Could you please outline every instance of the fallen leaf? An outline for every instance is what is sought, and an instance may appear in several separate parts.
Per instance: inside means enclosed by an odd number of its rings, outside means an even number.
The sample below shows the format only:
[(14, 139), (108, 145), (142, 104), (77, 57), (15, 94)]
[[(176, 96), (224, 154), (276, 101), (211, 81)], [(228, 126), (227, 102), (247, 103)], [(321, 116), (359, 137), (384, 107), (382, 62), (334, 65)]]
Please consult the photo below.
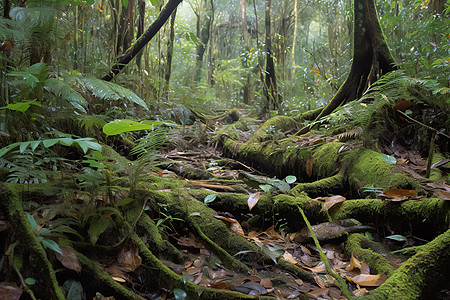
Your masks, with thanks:
[(319, 297), (323, 297), (324, 298), (328, 296), (329, 288), (323, 288), (315, 290), (307, 293), (307, 295), (313, 299), (319, 299)]
[(361, 262), (357, 259), (354, 257), (353, 252), (350, 261), (350, 263), (346, 268), (347, 271), (351, 271), (356, 269), (361, 270)]
[(321, 212), (326, 211), (327, 211), (333, 206), (338, 203), (345, 201), (346, 199), (345, 197), (338, 195), (334, 195), (336, 196), (333, 196), (325, 198), (325, 202), (321, 210), (320, 210)]
[(139, 255), (139, 251), (137, 247), (132, 244), (130, 245), (123, 246), (119, 254), (118, 261), (122, 267), (129, 271), (133, 272), (134, 271), (140, 266), (142, 262), (142, 258)]
[(450, 159), (443, 159), (445, 160), (441, 160), (433, 164), (432, 164), (430, 168), (435, 168), (440, 166), (445, 165), (450, 162)]
[(399, 197), (412, 196), (412, 198), (416, 194), (414, 190), (395, 189), (389, 189), (384, 192), (384, 194), (393, 197)]
[(309, 155), (309, 156), (306, 163), (306, 172), (309, 178), (310, 177), (312, 176), (313, 168), (313, 159), (312, 155)]
[(60, 261), (62, 265), (68, 269), (73, 270), (80, 274), (82, 267), (82, 266), (77, 257), (73, 249), (67, 247), (61, 246), (60, 247), (60, 248), (63, 254), (61, 255), (62, 254), (56, 252), (56, 258)]
[(245, 234), (241, 226), (238, 221), (234, 219), (221, 216), (217, 215), (212, 215), (216, 218), (229, 223), (229, 228), (236, 233), (242, 236), (245, 236)]
[(105, 268), (105, 271), (109, 274), (111, 275), (112, 279), (118, 282), (124, 282), (128, 281), (128, 278), (125, 272), (123, 272), (119, 265), (115, 264), (113, 264)]
[(0, 299), (3, 300), (17, 300), (21, 297), (23, 290), (16, 285), (16, 283), (12, 282), (0, 282)]
[(443, 200), (450, 200), (450, 192), (442, 191), (440, 191), (438, 195), (438, 197), (442, 199)]
[(260, 194), (260, 192), (256, 192), (258, 193), (254, 193), (249, 196), (248, 200), (248, 204), (249, 210), (253, 210), (251, 209), (256, 205), (259, 200)]
[(273, 285), (270, 279), (267, 279), (263, 278), (265, 279), (261, 279), (260, 283), (264, 288), (268, 289), (273, 288)]
[(285, 251), (282, 257), (287, 261), (293, 264), (297, 264), (297, 262), (293, 256), (289, 252)]
[(280, 234), (275, 230), (274, 225), (273, 225), (270, 227), (264, 232), (263, 233), (274, 239), (280, 239), (282, 238)]
[(372, 286), (376, 287), (379, 286), (385, 282), (387, 278), (386, 275), (382, 274), (374, 275), (365, 274), (361, 274), (351, 278), (347, 276), (346, 277), (348, 280), (352, 282), (361, 286)]

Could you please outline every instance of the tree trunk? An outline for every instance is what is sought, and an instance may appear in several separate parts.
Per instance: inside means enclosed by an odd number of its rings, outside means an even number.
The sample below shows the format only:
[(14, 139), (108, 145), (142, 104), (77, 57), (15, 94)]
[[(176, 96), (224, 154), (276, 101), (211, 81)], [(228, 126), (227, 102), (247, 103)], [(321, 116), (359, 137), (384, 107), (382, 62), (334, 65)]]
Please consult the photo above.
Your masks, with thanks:
[(182, 0), (170, 0), (163, 9), (156, 20), (154, 21), (141, 37), (137, 39), (130, 49), (115, 63), (107, 74), (102, 77), (103, 80), (108, 81), (112, 80), (116, 74), (117, 74), (122, 70), (124, 66), (130, 62), (143, 48), (154, 36), (160, 29), (168, 19), (172, 13), (176, 8)]
[[(143, 0), (138, 0), (138, 4), (139, 16), (137, 30), (137, 35), (136, 37), (137, 39), (143, 34), (145, 26), (145, 1)], [(139, 71), (141, 68), (141, 62), (142, 52), (141, 52), (137, 54), (136, 63), (137, 64)]]
[(207, 0), (205, 0), (204, 5), (204, 7), (207, 7), (206, 10), (207, 15), (205, 20), (201, 20), (200, 25), (201, 27), (200, 32), (200, 36), (198, 36), (199, 41), (202, 42), (197, 45), (197, 51), (196, 70), (194, 80), (194, 82), (198, 82), (201, 78), (203, 62), (204, 54), (206, 49), (206, 45), (208, 44), (210, 37), (211, 10), (208, 6)]
[(296, 0), (294, 2), (294, 27), (293, 38), (291, 54), (292, 74), (292, 79), (295, 79), (295, 47), (297, 34), (298, 22), (298, 10), (297, 5), (298, 7), (298, 1)]
[(266, 0), (265, 5), (265, 20), (266, 40), (266, 74), (265, 78), (264, 87), (265, 102), (263, 108), (263, 113), (265, 113), (269, 110), (280, 110), (280, 101), (278, 92), (277, 87), (277, 83), (273, 58), (272, 52), (271, 31), (271, 23), (270, 14), (271, 0)]
[(117, 48), (117, 53), (120, 54), (126, 52), (129, 47), (130, 47), (134, 37), (134, 22), (135, 0), (129, 0), (126, 8), (122, 10), (120, 17), (119, 30)]
[[(394, 63), (394, 59), (389, 49), (384, 35), (381, 29), (375, 5), (374, 0), (354, 0), (353, 59), (350, 71), (347, 78), (328, 105), (321, 113), (317, 119), (330, 114), (339, 106), (344, 103), (351, 101), (360, 97), (369, 84), (377, 80), (380, 76), (389, 72), (395, 69)], [(304, 133), (310, 129), (305, 127), (298, 134)]]
[(175, 9), (172, 14), (171, 16), (170, 25), (170, 32), (169, 39), (167, 43), (167, 58), (165, 68), (165, 81), (164, 94), (166, 98), (167, 100), (168, 98), (168, 92), (171, 74), (173, 53), (174, 35), (174, 30), (176, 14), (177, 10)]

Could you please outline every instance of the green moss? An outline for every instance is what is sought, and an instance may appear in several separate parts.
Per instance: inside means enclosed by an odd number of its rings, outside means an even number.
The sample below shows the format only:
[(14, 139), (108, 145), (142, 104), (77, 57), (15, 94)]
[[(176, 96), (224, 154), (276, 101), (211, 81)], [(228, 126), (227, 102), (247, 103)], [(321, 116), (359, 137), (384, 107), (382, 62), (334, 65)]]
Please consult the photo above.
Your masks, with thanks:
[(340, 155), (338, 152), (339, 148), (344, 144), (340, 142), (333, 142), (327, 143), (322, 145), (316, 149), (313, 153), (313, 167), (314, 173), (318, 174), (321, 178), (330, 176), (332, 174), (340, 167), (340, 163), (339, 159)]
[(394, 271), (393, 267), (389, 264), (387, 260), (380, 254), (375, 252), (371, 249), (373, 242), (363, 235), (359, 233), (349, 235), (345, 248), (348, 257), (351, 257), (352, 253), (356, 257), (361, 261), (365, 261), (371, 269), (371, 273), (376, 274), (384, 274), (390, 277)]
[(342, 190), (344, 187), (345, 179), (343, 170), (335, 175), (321, 179), (311, 183), (300, 183), (295, 186), (292, 190), (292, 194), (297, 195), (302, 192), (306, 193), (311, 197), (316, 197), (329, 194), (342, 192)]
[[(284, 138), (284, 132), (297, 128), (298, 124), (295, 120), (290, 117), (284, 116), (275, 116), (264, 123), (254, 134), (249, 141), (251, 143), (257, 143), (268, 140), (275, 140), (279, 139)], [(277, 134), (281, 133), (281, 135)]]
[(366, 149), (361, 149), (358, 151), (351, 151), (345, 156), (349, 163), (349, 185), (356, 190), (364, 186), (384, 188), (386, 189), (391, 188), (396, 188), (415, 189), (422, 190), (421, 186), (413, 179), (404, 173), (403, 173), (394, 165), (390, 164), (383, 160), (380, 153)]
[(450, 271), (448, 267), (450, 264), (450, 230), (448, 230), (429, 243), (421, 247), (422, 250), (409, 259), (398, 269), (392, 275), (385, 283), (369, 294), (361, 298), (365, 300), (391, 299), (431, 299), (426, 294), (427, 291), (435, 291), (439, 288), (438, 283), (447, 284)]

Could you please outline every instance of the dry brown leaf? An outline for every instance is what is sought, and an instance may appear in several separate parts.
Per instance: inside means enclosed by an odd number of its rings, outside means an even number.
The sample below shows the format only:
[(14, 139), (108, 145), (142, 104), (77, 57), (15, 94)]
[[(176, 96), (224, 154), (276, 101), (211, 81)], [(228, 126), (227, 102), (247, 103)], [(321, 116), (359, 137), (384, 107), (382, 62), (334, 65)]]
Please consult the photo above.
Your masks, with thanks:
[(366, 288), (358, 288), (358, 289), (353, 291), (353, 293), (357, 298), (358, 296), (358, 298), (363, 296), (369, 292)]
[(212, 215), (216, 218), (229, 223), (229, 228), (236, 233), (242, 236), (245, 236), (245, 234), (240, 224), (237, 220), (230, 218), (225, 217), (217, 215)]
[(63, 253), (62, 256), (60, 253), (56, 253), (56, 258), (60, 261), (62, 265), (68, 269), (73, 270), (80, 274), (82, 267), (82, 266), (77, 257), (73, 249), (67, 247), (61, 246), (60, 247), (60, 248)]
[(320, 288), (322, 289), (317, 289), (309, 292), (307, 293), (308, 297), (309, 297), (313, 299), (318, 299), (320, 297), (326, 297), (328, 296), (329, 288)]
[(329, 286), (328, 282), (327, 282), (320, 277), (318, 276), (314, 276), (314, 279), (318, 286), (322, 288), (328, 288)]
[(199, 212), (194, 212), (189, 215), (191, 216), (201, 216)]
[(372, 286), (376, 287), (379, 286), (385, 282), (387, 278), (384, 274), (373, 275), (365, 274), (361, 274), (351, 278), (347, 276), (346, 277), (348, 280), (352, 282), (361, 286)]
[(361, 270), (361, 263), (358, 259), (354, 257), (353, 252), (350, 261), (350, 263), (346, 268), (347, 271), (355, 270), (356, 269)]
[(295, 259), (289, 252), (285, 251), (283, 255), (282, 254), (283, 259), (284, 259), (289, 262), (293, 264), (297, 264), (297, 261)]
[(416, 194), (417, 193), (413, 190), (395, 189), (389, 189), (384, 192), (385, 195), (392, 197), (405, 197), (409, 196), (414, 197)]
[(313, 159), (312, 155), (309, 155), (306, 163), (306, 172), (309, 178), (310, 177), (312, 176), (313, 168)]
[(128, 281), (128, 278), (125, 272), (123, 272), (121, 268), (117, 264), (113, 264), (105, 268), (105, 271), (109, 274), (110, 274), (112, 278), (116, 281), (120, 282), (124, 282)]
[(301, 268), (309, 270), (314, 273), (318, 273), (323, 272), (326, 270), (325, 266), (323, 262), (321, 262), (314, 267), (299, 266), (301, 267)]
[(274, 227), (274, 225), (273, 225), (270, 227), (264, 232), (263, 233), (274, 239), (282, 239), (281, 235), (277, 232), (276, 231)]
[(330, 197), (325, 198), (325, 202), (321, 210), (320, 210), (321, 212), (326, 211), (327, 211), (333, 206), (338, 203), (345, 201), (347, 199), (344, 197), (339, 195), (335, 195)]
[(10, 282), (0, 282), (0, 300), (19, 300), (22, 294), (23, 290), (16, 285), (16, 283)]
[(261, 279), (260, 283), (264, 288), (268, 289), (273, 288), (273, 285), (270, 279), (267, 279), (263, 278), (265, 279)]
[(118, 261), (121, 266), (127, 270), (132, 272), (136, 270), (141, 264), (142, 263), (142, 259), (139, 255), (139, 251), (137, 247), (132, 244), (130, 245), (125, 245), (121, 250), (118, 257)]
[(251, 209), (256, 205), (259, 200), (260, 194), (260, 192), (255, 193), (251, 194), (250, 195), (248, 199), (248, 204), (249, 210), (253, 210)]

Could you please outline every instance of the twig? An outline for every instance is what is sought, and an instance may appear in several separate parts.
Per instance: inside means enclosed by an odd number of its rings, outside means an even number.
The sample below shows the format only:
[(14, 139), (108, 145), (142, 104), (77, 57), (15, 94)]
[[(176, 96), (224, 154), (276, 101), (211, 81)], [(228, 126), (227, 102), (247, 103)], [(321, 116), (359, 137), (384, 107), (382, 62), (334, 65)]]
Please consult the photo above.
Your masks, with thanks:
[(443, 136), (447, 138), (448, 139), (450, 139), (450, 136), (444, 133), (443, 133), (436, 129), (420, 122), (414, 119), (403, 112), (399, 110), (397, 110), (397, 112), (410, 121), (414, 122), (430, 130), (435, 132), (435, 133)]
[(357, 298), (347, 289), (347, 286), (345, 280), (331, 269), (329, 262), (327, 258), (323, 252), (319, 242), (316, 235), (309, 222), (304, 212), (298, 204), (297, 207), (299, 210), (310, 232), (316, 246), (319, 252), (320, 257), (324, 264), (328, 273), (333, 277), (335, 278), (338, 284), (338, 286), (342, 293), (347, 299), (352, 300)]

